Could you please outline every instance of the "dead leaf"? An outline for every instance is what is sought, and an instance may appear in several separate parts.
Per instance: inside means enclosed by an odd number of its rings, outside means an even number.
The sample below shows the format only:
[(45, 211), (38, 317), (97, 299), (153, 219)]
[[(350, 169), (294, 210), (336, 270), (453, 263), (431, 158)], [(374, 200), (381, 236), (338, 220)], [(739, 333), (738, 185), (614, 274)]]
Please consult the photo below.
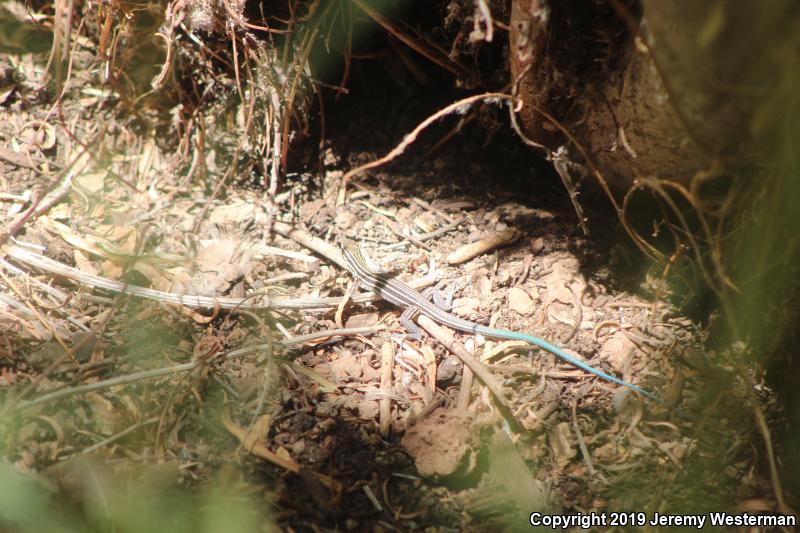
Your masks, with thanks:
[(508, 305), (510, 309), (524, 316), (531, 316), (534, 312), (534, 302), (530, 295), (522, 289), (518, 287), (512, 287), (508, 292)]
[(616, 331), (603, 344), (599, 352), (600, 358), (608, 362), (617, 372), (623, 371), (637, 350), (637, 346), (621, 331)]
[(108, 173), (104, 170), (101, 171), (85, 173), (75, 178), (75, 183), (90, 193), (99, 193), (105, 188), (105, 179)]
[(553, 456), (554, 463), (563, 469), (576, 455), (576, 449), (573, 443), (574, 437), (569, 422), (561, 422), (548, 432), (548, 440)]

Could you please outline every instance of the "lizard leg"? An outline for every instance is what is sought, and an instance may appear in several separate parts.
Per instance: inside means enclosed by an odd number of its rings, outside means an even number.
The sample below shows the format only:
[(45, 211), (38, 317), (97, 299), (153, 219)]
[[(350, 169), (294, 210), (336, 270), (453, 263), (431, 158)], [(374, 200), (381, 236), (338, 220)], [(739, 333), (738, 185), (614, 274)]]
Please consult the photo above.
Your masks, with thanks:
[(400, 323), (405, 327), (408, 333), (404, 334), (402, 338), (409, 338), (418, 341), (421, 339), (421, 332), (418, 326), (413, 322), (413, 318), (417, 315), (419, 310), (416, 306), (410, 306), (402, 313), (399, 319)]
[[(404, 338), (409, 338), (418, 342), (422, 337), (420, 329), (413, 320), (420, 310), (415, 306), (410, 306), (402, 313), (399, 319), (400, 323), (406, 328), (407, 333), (402, 336)], [(436, 306), (447, 311), (451, 308), (452, 294), (452, 290), (448, 298), (443, 297), (440, 291), (434, 287), (429, 287), (421, 292), (422, 297), (428, 300), (432, 299)]]
[[(422, 297), (427, 300), (432, 300), (437, 307), (448, 312), (452, 309), (452, 302), (454, 293), (459, 287), (452, 285), (445, 297), (437, 287), (428, 287), (421, 292)], [(413, 318), (418, 314), (419, 310), (416, 306), (410, 306), (401, 315), (399, 321), (410, 332), (404, 336), (417, 341), (421, 339), (421, 332), (418, 326), (413, 322)]]
[(427, 299), (432, 300), (435, 305), (441, 309), (448, 312), (452, 311), (452, 303), (455, 292), (456, 292), (464, 288), (468, 283), (459, 284), (453, 283), (447, 291), (446, 296), (437, 288), (429, 287), (422, 292), (422, 296)]

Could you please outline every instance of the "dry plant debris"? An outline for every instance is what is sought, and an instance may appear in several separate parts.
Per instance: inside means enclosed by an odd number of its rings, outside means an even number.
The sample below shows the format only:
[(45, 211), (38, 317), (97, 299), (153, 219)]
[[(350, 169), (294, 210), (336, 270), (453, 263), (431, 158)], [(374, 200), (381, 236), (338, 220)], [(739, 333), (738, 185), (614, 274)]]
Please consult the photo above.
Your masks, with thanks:
[[(496, 193), (491, 182), (503, 171), (465, 154), (481, 154), (480, 146), (466, 144), (425, 159), (415, 169), (378, 168), (401, 155), (428, 125), (481, 100), (511, 100), (507, 94), (483, 94), (447, 106), (420, 123), (393, 151), (367, 149), (349, 158), (323, 141), (318, 174), (284, 174), (291, 145), (309, 129), (312, 79), (304, 74), (319, 38), (340, 22), (349, 28), (343, 54), (349, 69), (357, 17), (368, 18), (427, 60), (468, 80), (472, 74), (458, 59), (366, 4), (301, 3), (302, 11), (267, 16), (269, 25), (247, 23), (244, 2), (171, 2), (159, 27), (128, 3), (76, 6), (59, 0), (57, 14), (69, 6), (82, 24), (54, 26), (53, 79), (46, 81), (47, 53), (24, 44), (33, 30), (17, 4), (17, 51), (0, 59), (0, 165), (3, 255), (0, 259), (0, 434), (4, 463), (0, 479), (16, 481), (16, 473), (39, 473), (53, 484), (30, 497), (54, 496), (69, 513), (103, 499), (112, 502), (101, 526), (132, 519), (122, 497), (126, 484), (180, 501), (178, 486), (200, 495), (185, 506), (224, 502), (219, 517), (240, 516), (242, 531), (277, 526), (386, 529), (511, 527), (533, 510), (649, 509), (690, 504), (712, 486), (737, 487), (751, 509), (786, 509), (776, 475), (768, 480), (754, 472), (743, 441), (721, 452), (718, 443), (736, 441), (736, 429), (756, 406), (736, 363), (741, 345), (713, 355), (700, 349), (707, 331), (669, 302), (667, 269), (652, 269), (641, 288), (631, 282), (630, 250), (623, 245), (591, 242), (576, 232), (572, 214), (515, 194)], [(649, 405), (524, 346), (459, 335), (451, 342), (475, 361), (474, 369), (433, 339), (397, 341), (401, 329), (390, 306), (363, 307), (368, 297), (343, 298), (353, 284), (339, 267), (333, 241), (342, 235), (366, 243), (386, 269), (430, 285), (431, 257), (440, 277), (457, 288), (453, 312), (467, 319), (548, 338), (616, 374), (659, 390), (677, 411)], [(496, 2), (451, 2), (449, 7), (479, 13), (457, 31), (469, 48), (500, 30)], [(703, 405), (729, 409), (727, 418), (708, 420)], [(759, 429), (774, 465), (769, 429), (761, 414)], [(165, 527), (167, 512), (154, 503), (150, 520)], [(342, 137), (381, 134), (375, 124)], [(778, 503), (758, 497), (771, 482)], [(709, 363), (711, 358), (733, 362), (728, 373)], [(23, 260), (24, 251), (47, 259), (38, 263)], [(151, 53), (160, 60), (147, 65), (135, 60)], [(699, 387), (697, 377), (727, 385)]]

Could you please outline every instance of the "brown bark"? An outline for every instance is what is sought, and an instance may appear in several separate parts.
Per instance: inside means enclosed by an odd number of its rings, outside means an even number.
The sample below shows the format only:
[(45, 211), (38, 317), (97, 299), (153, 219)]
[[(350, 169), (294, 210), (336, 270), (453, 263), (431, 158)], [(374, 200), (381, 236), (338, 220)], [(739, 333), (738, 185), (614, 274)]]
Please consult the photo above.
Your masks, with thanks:
[(539, 110), (555, 118), (583, 147), (610, 183), (620, 190), (629, 187), (637, 177), (652, 175), (688, 184), (694, 175), (723, 163), (726, 169), (735, 169), (766, 155), (756, 150), (764, 146), (758, 115), (773, 95), (785, 69), (786, 43), (796, 42), (796, 9), (791, 2), (774, 2), (770, 4), (676, 1), (610, 2), (589, 13), (585, 2), (540, 3), (536, 0), (514, 0), (512, 10), (510, 67), (524, 105), (519, 115), (527, 136), (553, 149), (568, 142), (565, 134), (553, 134), (554, 127)]

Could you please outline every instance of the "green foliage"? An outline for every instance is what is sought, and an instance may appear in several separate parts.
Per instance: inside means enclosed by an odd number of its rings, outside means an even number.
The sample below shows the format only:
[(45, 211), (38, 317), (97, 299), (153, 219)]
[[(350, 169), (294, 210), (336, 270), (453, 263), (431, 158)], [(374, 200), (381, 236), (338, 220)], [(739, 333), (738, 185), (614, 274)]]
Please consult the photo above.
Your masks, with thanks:
[(43, 532), (111, 531), (126, 533), (161, 531), (202, 533), (267, 531), (272, 529), (264, 511), (266, 505), (244, 494), (244, 485), (220, 478), (197, 490), (178, 486), (176, 482), (177, 466), (161, 465), (120, 472), (96, 458), (83, 458), (69, 461), (40, 476), (21, 474), (8, 465), (0, 465), (0, 528), (23, 532)]

